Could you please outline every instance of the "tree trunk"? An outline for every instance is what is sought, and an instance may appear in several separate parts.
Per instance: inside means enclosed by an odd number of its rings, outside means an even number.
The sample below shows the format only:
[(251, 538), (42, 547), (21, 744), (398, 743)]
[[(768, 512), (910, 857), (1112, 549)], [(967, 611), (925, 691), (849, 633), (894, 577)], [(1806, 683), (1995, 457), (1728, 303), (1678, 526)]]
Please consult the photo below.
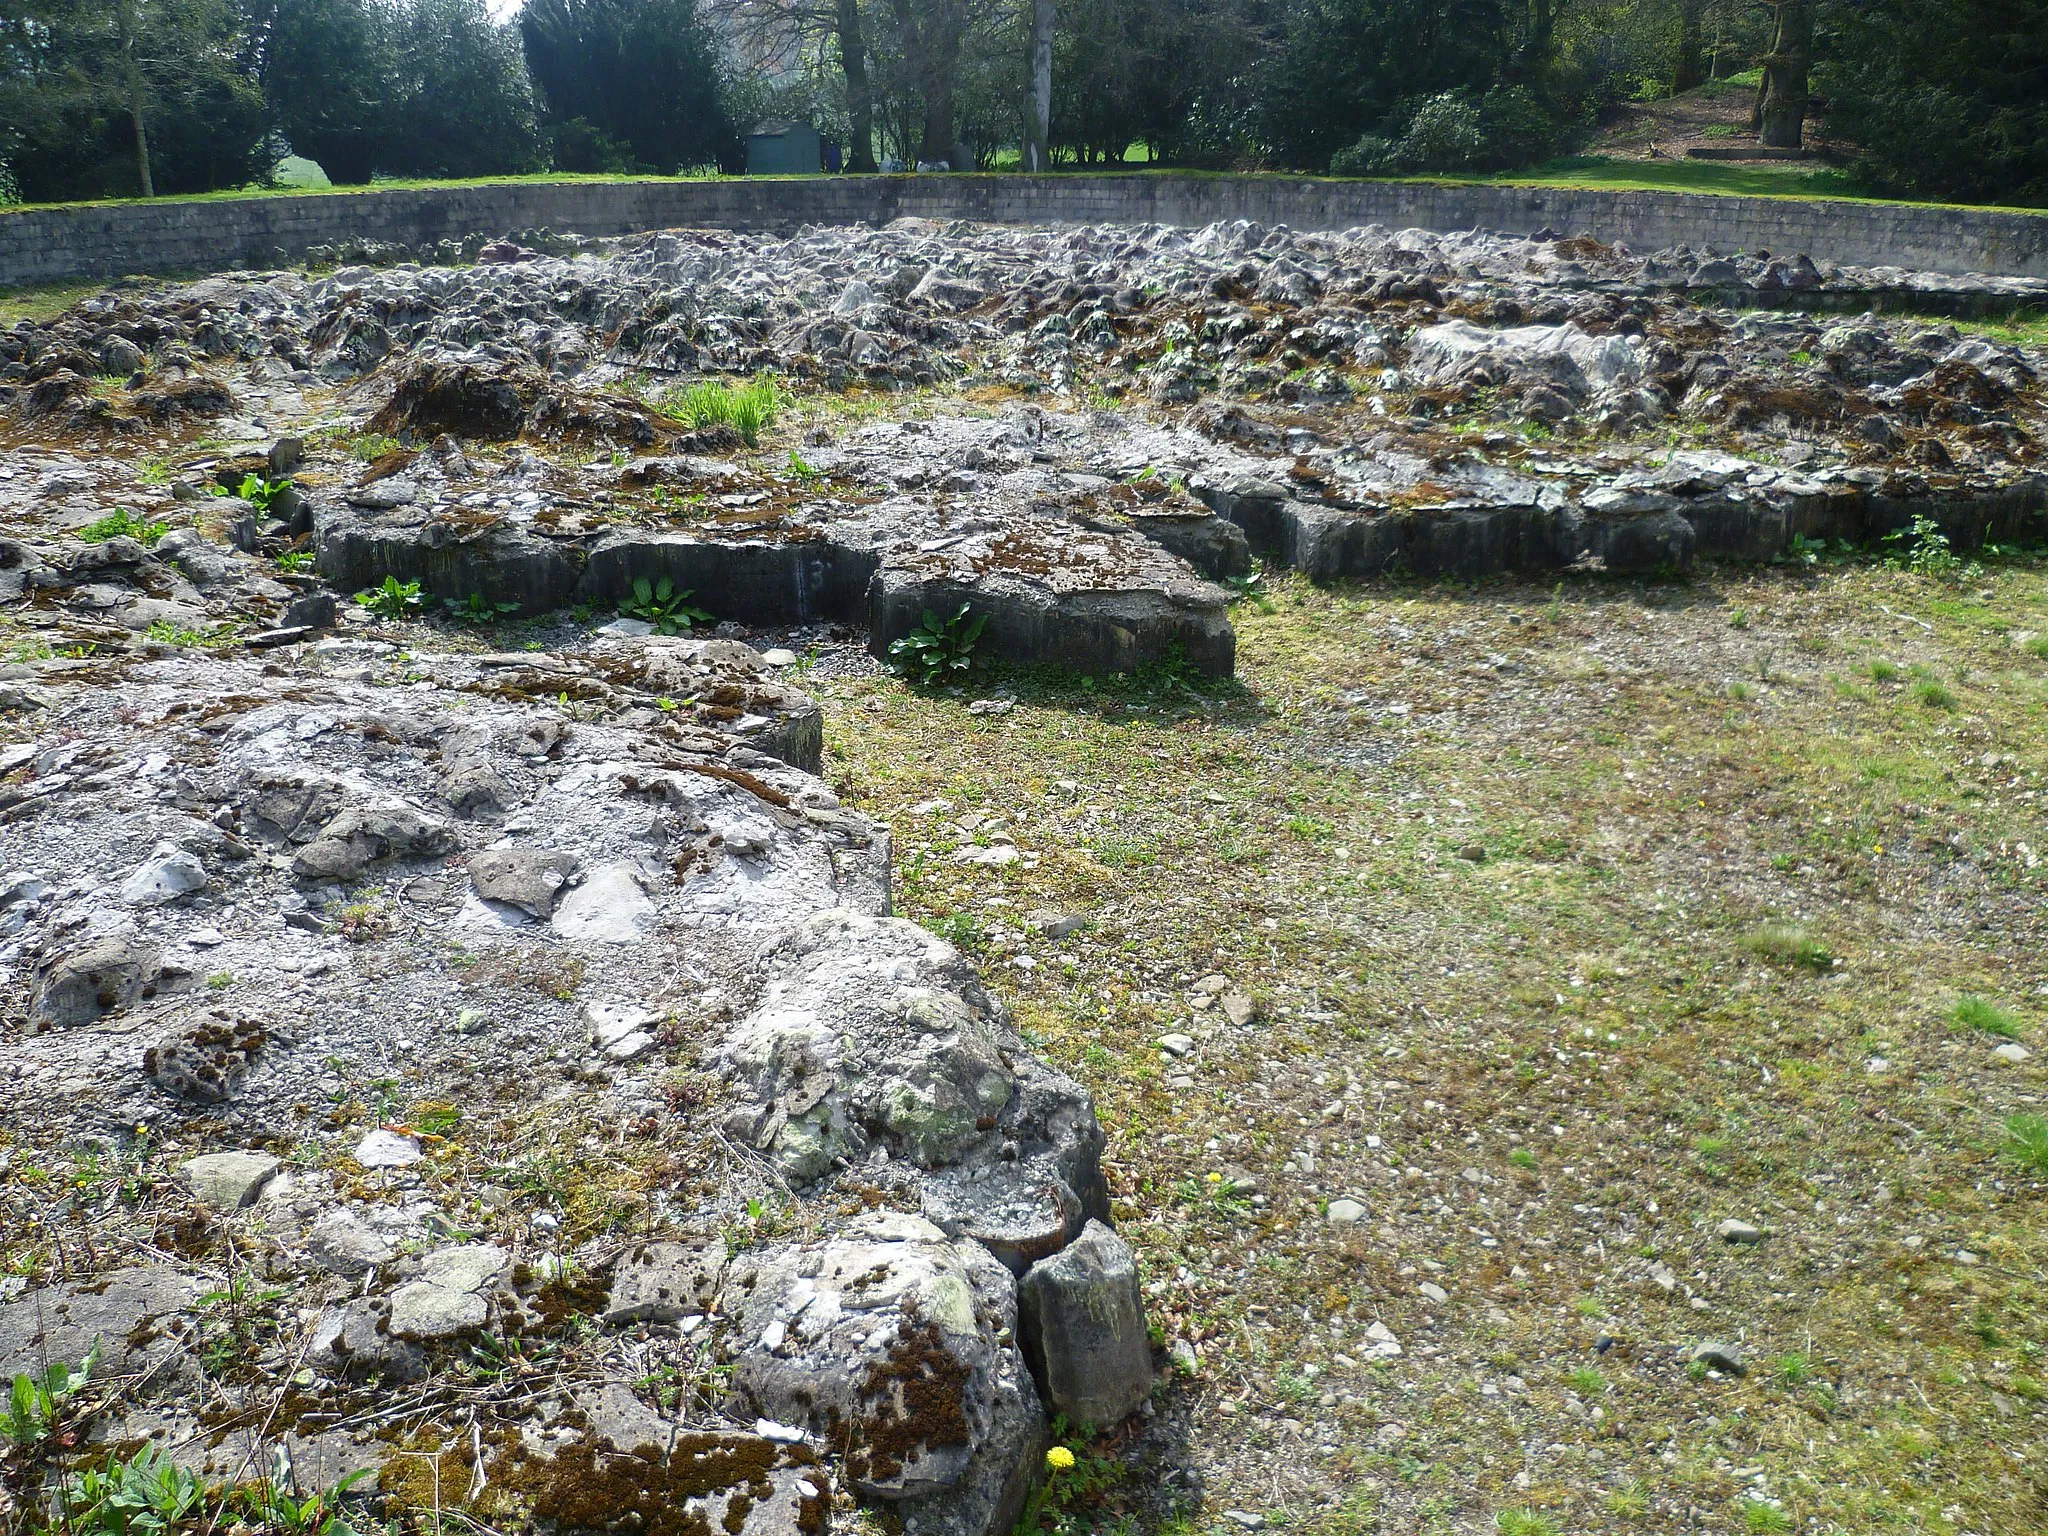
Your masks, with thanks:
[(1026, 172), (1042, 172), (1049, 169), (1049, 135), (1052, 59), (1055, 24), (1055, 0), (1033, 0), (1030, 59), (1030, 86), (1022, 167)]
[(877, 168), (873, 148), (872, 93), (867, 73), (866, 51), (861, 30), (858, 0), (836, 0), (836, 27), (843, 70), (845, 75), (852, 142), (847, 167), (852, 173), (873, 173)]
[(1522, 74), (1524, 78), (1534, 78), (1546, 71), (1550, 61), (1554, 40), (1555, 12), (1551, 0), (1534, 0), (1529, 17), (1529, 26), (1522, 61)]
[(1776, 5), (1771, 52), (1763, 59), (1763, 77), (1755, 114), (1762, 145), (1775, 148), (1801, 148), (1803, 141), (1803, 124), (1807, 109), (1815, 23), (1814, 0), (1782, 0)]
[(136, 19), (134, 13), (134, 0), (120, 0), (117, 14), (128, 104), (133, 126), (140, 195), (151, 199), (154, 194), (144, 110), (144, 96), (141, 69), (136, 53)]
[(930, 0), (922, 27), (921, 48), (923, 68), (920, 81), (924, 102), (923, 138), (916, 158), (922, 163), (952, 162), (954, 147), (954, 87), (961, 42), (961, 21), (956, 0)]
[(1677, 93), (1697, 88), (1706, 78), (1703, 58), (1705, 0), (1680, 0), (1678, 44), (1673, 84)]

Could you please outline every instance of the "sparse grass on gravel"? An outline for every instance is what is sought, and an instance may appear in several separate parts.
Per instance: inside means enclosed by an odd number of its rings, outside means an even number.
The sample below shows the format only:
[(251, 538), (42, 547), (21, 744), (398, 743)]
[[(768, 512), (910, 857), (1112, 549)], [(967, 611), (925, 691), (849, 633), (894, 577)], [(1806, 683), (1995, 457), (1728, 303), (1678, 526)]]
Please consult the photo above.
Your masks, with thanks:
[[(2010, 1012), (2048, 985), (2048, 833), (2042, 813), (2048, 668), (2023, 642), (2048, 627), (2048, 574), (2007, 565), (1962, 589), (1868, 566), (1642, 585), (1315, 588), (1289, 578), (1238, 610), (1242, 686), (1010, 679), (1012, 711), (969, 716), (962, 697), (921, 693), (892, 678), (813, 677), (828, 706), (828, 772), (852, 803), (894, 824), (899, 909), (971, 947), (1042, 1053), (1091, 1087), (1107, 1127), (1118, 1219), (1141, 1252), (1150, 1316), (1192, 1369), (1161, 1402), (1161, 1456), (1193, 1470), (1172, 1484), (1133, 1477), (1084, 1511), (1085, 1522), (1227, 1532), (1226, 1509), (1311, 1532), (2007, 1532), (2048, 1525), (2042, 1378), (2048, 1375), (2048, 1077), (1993, 1055), (2003, 1032), (1954, 1017), (1961, 996)], [(1197, 982), (1214, 971), (1254, 996), (1260, 1017), (1238, 1029)], [(1683, 1351), (1706, 1337), (1738, 1345), (1748, 1373), (1688, 1372)], [(1943, 678), (1956, 707), (1930, 711), (1909, 692), (1912, 667)], [(956, 851), (1012, 838), (1021, 856), (1007, 865), (956, 861)], [(1088, 922), (1062, 941), (1036, 930), (1047, 912)], [(1716, 1240), (1728, 1217), (1762, 1228), (1760, 1244)], [(1368, 1359), (1375, 1321), (1402, 1344), (1398, 1358)], [(1341, 1197), (1366, 1211), (1342, 1226), (1324, 1214)], [(1156, 1044), (1170, 1032), (1194, 1037), (1185, 1058)]]

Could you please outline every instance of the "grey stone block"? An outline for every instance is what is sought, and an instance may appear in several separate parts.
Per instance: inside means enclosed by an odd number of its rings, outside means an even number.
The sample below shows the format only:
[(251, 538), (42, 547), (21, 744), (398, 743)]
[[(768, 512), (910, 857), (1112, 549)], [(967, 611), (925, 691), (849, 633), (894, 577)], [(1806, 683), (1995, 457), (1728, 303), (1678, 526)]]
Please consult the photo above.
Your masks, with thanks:
[(1032, 1266), (1019, 1285), (1020, 1332), (1025, 1351), (1049, 1407), (1077, 1423), (1100, 1427), (1118, 1423), (1146, 1399), (1152, 1384), (1152, 1364), (1133, 1256), (1121, 1238), (1101, 1222), (1090, 1220), (1077, 1240), (1059, 1253)]

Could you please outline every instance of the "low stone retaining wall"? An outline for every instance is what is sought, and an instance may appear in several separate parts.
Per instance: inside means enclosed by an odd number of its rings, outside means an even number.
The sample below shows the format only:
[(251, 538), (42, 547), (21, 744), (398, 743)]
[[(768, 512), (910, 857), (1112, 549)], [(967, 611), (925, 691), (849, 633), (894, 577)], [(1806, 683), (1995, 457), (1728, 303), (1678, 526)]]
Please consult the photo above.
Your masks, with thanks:
[(1676, 245), (1793, 254), (1849, 265), (1891, 265), (1926, 271), (2048, 278), (2048, 215), (1926, 206), (1493, 184), (1477, 185), (1139, 173), (1116, 175), (912, 175), (758, 180), (522, 183), (46, 208), (0, 213), (0, 287), (70, 279), (274, 265), (301, 258), (308, 249), (359, 239), (410, 245), (535, 227), (602, 237), (670, 227), (788, 228), (807, 223), (883, 222), (904, 215), (1014, 223), (1154, 222), (1194, 226), (1232, 217), (1313, 230), (1376, 224), (1450, 231), (1482, 227), (1521, 235), (1550, 230), (1648, 249)]

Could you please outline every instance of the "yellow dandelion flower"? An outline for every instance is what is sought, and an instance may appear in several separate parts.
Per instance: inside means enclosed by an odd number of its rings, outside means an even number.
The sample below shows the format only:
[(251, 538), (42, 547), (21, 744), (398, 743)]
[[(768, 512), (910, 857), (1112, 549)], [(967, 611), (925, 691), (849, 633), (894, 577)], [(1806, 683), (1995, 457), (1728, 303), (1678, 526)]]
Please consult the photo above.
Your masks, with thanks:
[(1047, 1450), (1045, 1459), (1048, 1470), (1059, 1471), (1070, 1469), (1075, 1465), (1075, 1456), (1068, 1447), (1055, 1445)]

